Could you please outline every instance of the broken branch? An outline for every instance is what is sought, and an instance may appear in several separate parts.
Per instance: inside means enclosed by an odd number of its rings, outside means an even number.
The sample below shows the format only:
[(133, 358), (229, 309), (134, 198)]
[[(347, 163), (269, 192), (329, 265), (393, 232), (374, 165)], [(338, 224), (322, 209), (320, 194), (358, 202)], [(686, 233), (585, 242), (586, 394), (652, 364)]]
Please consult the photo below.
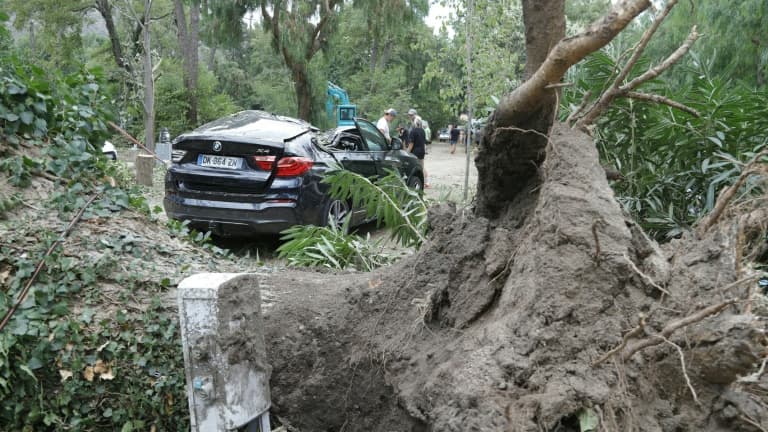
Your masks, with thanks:
[(666, 97), (658, 95), (630, 91), (626, 93), (626, 97), (667, 105), (671, 107), (688, 113), (696, 117), (701, 117), (701, 114), (696, 110), (676, 101), (674, 101)]
[(135, 138), (126, 131), (109, 120), (107, 123), (113, 128), (130, 141), (140, 147), (151, 155), (156, 159), (164, 164), (168, 162), (160, 158), (156, 153), (145, 146)]
[(697, 27), (693, 26), (689, 35), (682, 45), (675, 50), (668, 58), (658, 65), (650, 69), (641, 75), (637, 77), (625, 85), (621, 86), (618, 90), (619, 92), (624, 93), (634, 89), (643, 83), (658, 76), (659, 75), (678, 61), (689, 51), (692, 44), (701, 36), (697, 31)]

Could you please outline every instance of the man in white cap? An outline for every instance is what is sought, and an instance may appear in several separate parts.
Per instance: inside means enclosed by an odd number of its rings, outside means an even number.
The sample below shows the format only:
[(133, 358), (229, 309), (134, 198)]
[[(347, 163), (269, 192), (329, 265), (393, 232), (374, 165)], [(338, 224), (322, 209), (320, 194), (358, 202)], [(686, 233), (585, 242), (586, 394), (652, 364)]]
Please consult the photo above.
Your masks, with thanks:
[(377, 122), (376, 126), (380, 130), (387, 140), (388, 143), (392, 142), (389, 130), (389, 125), (394, 119), (397, 114), (397, 110), (390, 108), (384, 111), (384, 115)]
[(418, 114), (416, 109), (412, 108), (410, 109), (409, 109), (407, 113), (411, 122), (412, 126), (418, 118), (419, 121), (421, 118)]

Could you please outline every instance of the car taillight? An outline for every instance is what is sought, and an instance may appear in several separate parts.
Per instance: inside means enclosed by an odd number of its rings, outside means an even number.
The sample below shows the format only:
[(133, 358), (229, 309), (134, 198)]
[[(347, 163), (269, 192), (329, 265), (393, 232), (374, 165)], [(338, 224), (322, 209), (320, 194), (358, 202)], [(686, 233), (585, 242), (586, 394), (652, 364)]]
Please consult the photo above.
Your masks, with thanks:
[(284, 157), (278, 161), (276, 177), (292, 177), (301, 175), (310, 170), (313, 165), (313, 160), (305, 157)]
[(252, 159), (255, 165), (259, 168), (266, 171), (271, 171), (275, 160), (275, 156), (252, 156)]

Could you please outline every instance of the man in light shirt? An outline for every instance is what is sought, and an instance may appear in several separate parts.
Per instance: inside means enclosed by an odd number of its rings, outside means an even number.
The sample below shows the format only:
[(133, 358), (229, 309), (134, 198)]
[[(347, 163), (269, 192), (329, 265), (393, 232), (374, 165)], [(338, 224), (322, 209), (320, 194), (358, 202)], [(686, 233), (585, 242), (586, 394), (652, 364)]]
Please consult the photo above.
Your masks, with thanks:
[(393, 121), (397, 114), (397, 110), (390, 108), (385, 110), (384, 114), (377, 122), (376, 126), (382, 133), (385, 137), (388, 143), (392, 142), (391, 141), (391, 137), (389, 129), (389, 124)]

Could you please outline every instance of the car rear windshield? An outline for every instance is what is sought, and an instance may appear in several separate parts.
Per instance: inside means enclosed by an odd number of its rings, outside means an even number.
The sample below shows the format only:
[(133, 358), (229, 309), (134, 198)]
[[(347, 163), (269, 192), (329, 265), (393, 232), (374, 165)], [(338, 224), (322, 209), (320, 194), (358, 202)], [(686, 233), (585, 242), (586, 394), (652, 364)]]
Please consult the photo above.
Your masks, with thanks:
[(301, 137), (293, 141), (287, 142), (285, 146), (285, 154), (288, 155), (304, 157), (311, 157), (312, 153), (310, 146), (310, 140), (305, 137)]

